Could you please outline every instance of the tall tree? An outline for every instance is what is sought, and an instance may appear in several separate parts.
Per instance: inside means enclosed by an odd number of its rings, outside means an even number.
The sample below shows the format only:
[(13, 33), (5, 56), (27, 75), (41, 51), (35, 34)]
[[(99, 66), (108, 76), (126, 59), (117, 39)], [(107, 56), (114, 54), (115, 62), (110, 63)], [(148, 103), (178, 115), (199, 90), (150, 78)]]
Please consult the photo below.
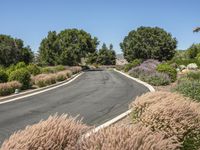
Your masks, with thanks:
[(2, 35), (1, 33), (0, 38), (0, 65), (7, 66), (12, 65), (10, 64), (15, 64), (20, 61), (24, 61), (26, 63), (30, 63), (32, 61), (33, 57), (33, 53), (30, 48), (29, 46), (25, 47), (23, 41), (21, 39), (11, 38), (13, 37), (6, 35)]
[(114, 50), (113, 49), (112, 43), (109, 47), (110, 47), (109, 50), (104, 42), (102, 46), (102, 47), (99, 51), (97, 60), (98, 64), (105, 65), (115, 65), (116, 61), (116, 54)]
[(59, 46), (57, 40), (57, 35), (56, 31), (52, 31), (48, 32), (48, 33), (47, 37), (43, 39), (40, 45), (39, 50), (39, 60), (42, 64), (53, 65), (59, 64), (59, 55), (60, 51)]
[(49, 32), (47, 38), (43, 39), (39, 50), (39, 55), (41, 63), (43, 61), (47, 64), (53, 65), (57, 64), (70, 65), (76, 65), (80, 63), (82, 58), (86, 57), (87, 54), (95, 52), (98, 44), (99, 43), (96, 37), (92, 38), (91, 35), (83, 30), (73, 29), (66, 29), (57, 34), (55, 32)]
[(168, 60), (172, 58), (174, 55), (176, 51), (175, 51), (177, 44), (177, 42), (175, 38), (173, 38), (171, 34), (166, 32), (165, 30), (158, 27), (141, 27), (136, 30), (131, 31), (124, 39), (122, 43), (120, 43), (120, 45), (124, 54), (124, 57), (130, 62), (134, 60), (135, 59), (156, 59), (160, 61), (164, 60)]

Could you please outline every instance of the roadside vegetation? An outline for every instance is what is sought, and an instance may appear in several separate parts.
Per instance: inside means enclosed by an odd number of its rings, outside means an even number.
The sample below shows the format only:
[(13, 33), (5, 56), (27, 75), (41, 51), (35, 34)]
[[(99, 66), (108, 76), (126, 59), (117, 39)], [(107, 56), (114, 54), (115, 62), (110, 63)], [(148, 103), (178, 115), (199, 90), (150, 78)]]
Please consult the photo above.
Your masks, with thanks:
[[(140, 27), (132, 31), (126, 36), (120, 45), (128, 64), (121, 66), (117, 66), (116, 68), (134, 77), (144, 81), (156, 87), (162, 87), (164, 89), (171, 85), (173, 85), (169, 92), (163, 91), (159, 91), (148, 93), (136, 98), (130, 105), (131, 113), (128, 117), (131, 123), (127, 125), (123, 125), (119, 126), (115, 125), (102, 130), (87, 137), (83, 136), (92, 128), (69, 116), (54, 116), (47, 119), (14, 134), (2, 144), (2, 149), (13, 149), (17, 150), (26, 149), (55, 149), (94, 150), (98, 149), (103, 150), (127, 150), (134, 149), (146, 150), (148, 149), (163, 150), (167, 149), (174, 150), (200, 150), (200, 94), (200, 44), (194, 44), (186, 50), (177, 50), (177, 40), (170, 33), (159, 27)], [(81, 71), (82, 68), (78, 66), (72, 68), (72, 66), (84, 63), (98, 67), (98, 65), (115, 65), (116, 55), (111, 44), (108, 49), (105, 43), (98, 51), (97, 48), (99, 42), (97, 38), (82, 30), (72, 29), (66, 29), (57, 34), (55, 31), (49, 32), (47, 37), (42, 40), (38, 54), (33, 60), (25, 61), (21, 57), (20, 62), (17, 59), (12, 62), (1, 59), (2, 65), (0, 72), (0, 95), (7, 95), (12, 93), (17, 89), (27, 89), (33, 87), (43, 87), (64, 80)], [(9, 38), (12, 42), (16, 40), (6, 36), (5, 40)], [(22, 44), (21, 49), (29, 49)], [(198, 32), (200, 28), (196, 28), (193, 32)], [(0, 52), (6, 51), (0, 47)], [(16, 49), (16, 42), (15, 45), (13, 49)]]
[(63, 81), (71, 77), (72, 75), (77, 73), (81, 71), (82, 67), (79, 66), (67, 67), (61, 65), (48, 67), (50, 66), (45, 67), (41, 67), (35, 64), (31, 64), (27, 65), (23, 62), (20, 62), (15, 65), (11, 65), (10, 67), (5, 68), (0, 68), (0, 96), (4, 96), (9, 95), (14, 93), (17, 88), (19, 90), (17, 91), (24, 90), (40, 87), (44, 87), (49, 85), (54, 84), (57, 82)]

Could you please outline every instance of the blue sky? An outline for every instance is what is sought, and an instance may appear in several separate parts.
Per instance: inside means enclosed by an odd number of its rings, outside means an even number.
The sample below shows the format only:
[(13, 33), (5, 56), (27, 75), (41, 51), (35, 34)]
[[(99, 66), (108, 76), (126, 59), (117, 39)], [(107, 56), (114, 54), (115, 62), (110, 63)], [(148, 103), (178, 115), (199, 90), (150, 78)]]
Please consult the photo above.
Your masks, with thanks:
[(0, 0), (0, 34), (6, 34), (23, 39), (27, 45), (30, 45), (33, 50), (37, 51), (40, 43), (50, 30), (60, 31), (67, 28), (76, 28), (83, 29), (95, 36), (101, 41), (101, 45), (104, 41), (107, 44), (112, 43), (117, 53), (121, 52), (119, 44), (128, 33), (128, 32), (141, 26), (158, 26), (163, 28), (167, 31), (172, 33), (172, 35), (178, 39), (178, 49), (187, 49), (191, 44), (200, 42), (200, 33), (193, 34), (192, 29), (196, 26), (200, 26), (200, 12), (199, 8), (200, 4), (200, 0), (125, 0), (52, 0)]

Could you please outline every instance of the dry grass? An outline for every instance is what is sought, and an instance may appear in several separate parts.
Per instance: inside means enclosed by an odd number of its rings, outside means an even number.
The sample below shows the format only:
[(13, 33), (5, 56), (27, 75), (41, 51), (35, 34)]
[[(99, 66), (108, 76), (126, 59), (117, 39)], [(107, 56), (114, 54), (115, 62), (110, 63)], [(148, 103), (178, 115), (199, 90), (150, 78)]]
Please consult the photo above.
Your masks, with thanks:
[(19, 131), (13, 134), (8, 140), (4, 141), (3, 146), (2, 144), (1, 150), (65, 150), (63, 149), (69, 150), (73, 150), (77, 149), (77, 142), (81, 135), (87, 131), (90, 128), (85, 125), (80, 122), (82, 121), (77, 121), (73, 118), (66, 115), (63, 115), (59, 117), (57, 115), (53, 116), (50, 116), (46, 121), (42, 121), (37, 124), (30, 126), (26, 127), (26, 129), (21, 131)]
[(20, 89), (22, 86), (22, 84), (17, 81), (12, 81), (10, 82), (4, 83), (0, 83), (0, 96), (1, 96), (10, 95), (8, 94), (14, 93), (15, 89)]
[(160, 132), (152, 132), (149, 128), (145, 127), (140, 124), (136, 124), (133, 126), (123, 126), (119, 128), (115, 126), (100, 130), (100, 131), (95, 134), (91, 135), (91, 136), (84, 139), (83, 140), (80, 144), (79, 149), (82, 150), (173, 150), (177, 149), (180, 145), (177, 141), (175, 137), (168, 138), (166, 139), (164, 134)]
[(189, 135), (193, 135), (190, 137), (194, 140), (192, 141), (199, 140), (200, 140), (200, 139), (195, 139), (199, 136), (200, 132), (200, 104), (196, 102), (191, 101), (191, 100), (180, 95), (175, 93), (165, 92), (156, 92), (152, 93), (149, 93), (145, 94), (140, 97), (137, 98), (130, 106), (133, 110), (132, 116), (134, 121), (139, 122), (140, 122), (146, 126), (149, 126), (152, 130), (153, 131), (161, 131), (165, 132), (168, 137), (175, 136), (181, 141), (184, 141)]
[(82, 69), (82, 68), (78, 66), (73, 66), (75, 67), (70, 67), (69, 70), (71, 70), (73, 74), (75, 74), (81, 71)]

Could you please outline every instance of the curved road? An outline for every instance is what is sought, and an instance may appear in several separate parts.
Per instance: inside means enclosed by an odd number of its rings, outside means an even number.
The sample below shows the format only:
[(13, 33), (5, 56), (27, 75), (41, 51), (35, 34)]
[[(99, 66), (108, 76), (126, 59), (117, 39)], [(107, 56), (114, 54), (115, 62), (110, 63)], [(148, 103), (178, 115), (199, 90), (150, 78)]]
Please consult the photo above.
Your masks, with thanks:
[(81, 76), (74, 81), (69, 84), (46, 92), (33, 96), (21, 99), (13, 102), (2, 104), (0, 106), (0, 146), (2, 143), (2, 141), (15, 131), (23, 128), (28, 125), (38, 122), (42, 119), (46, 119), (50, 115), (57, 114), (67, 113), (73, 116), (79, 115), (84, 118), (82, 122), (92, 125), (99, 125), (124, 112), (128, 109), (128, 104), (137, 96), (148, 91), (148, 89), (142, 85), (116, 72), (107, 70), (105, 71), (90, 71), (86, 72)]

